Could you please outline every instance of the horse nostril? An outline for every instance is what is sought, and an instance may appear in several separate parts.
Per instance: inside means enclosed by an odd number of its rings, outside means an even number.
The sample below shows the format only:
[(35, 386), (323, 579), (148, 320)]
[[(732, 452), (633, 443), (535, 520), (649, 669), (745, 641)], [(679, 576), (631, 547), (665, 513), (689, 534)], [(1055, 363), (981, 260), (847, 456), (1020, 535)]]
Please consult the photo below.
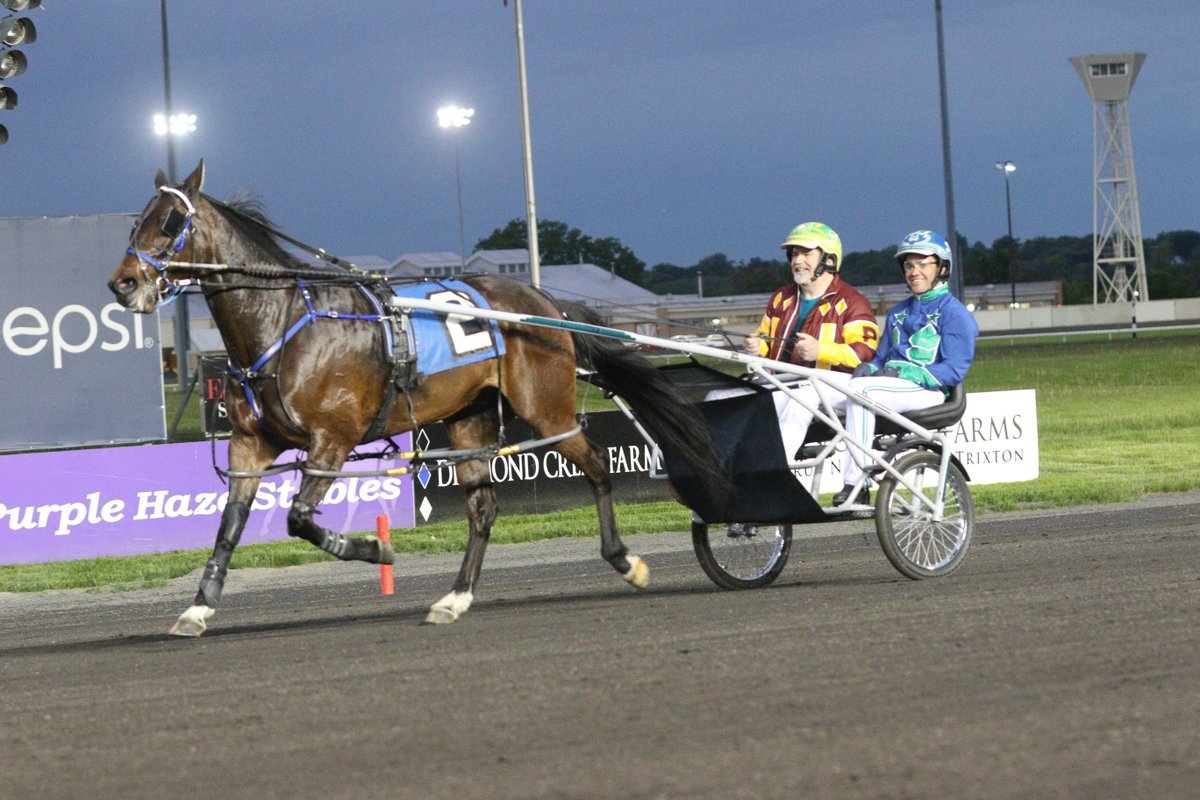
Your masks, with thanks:
[(114, 294), (122, 296), (130, 294), (136, 288), (136, 280), (126, 277), (110, 280), (108, 287)]

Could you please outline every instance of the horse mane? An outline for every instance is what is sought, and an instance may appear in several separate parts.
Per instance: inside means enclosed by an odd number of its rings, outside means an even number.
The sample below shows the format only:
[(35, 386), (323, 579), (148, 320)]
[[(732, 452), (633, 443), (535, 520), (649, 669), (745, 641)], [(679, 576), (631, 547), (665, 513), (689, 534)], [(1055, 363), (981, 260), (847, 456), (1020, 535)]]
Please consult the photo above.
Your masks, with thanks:
[(234, 195), (227, 201), (222, 201), (205, 194), (203, 196), (221, 215), (226, 221), (242, 235), (283, 265), (292, 267), (313, 268), (313, 266), (284, 249), (272, 232), (274, 225), (267, 213), (264, 204), (257, 196), (239, 193)]

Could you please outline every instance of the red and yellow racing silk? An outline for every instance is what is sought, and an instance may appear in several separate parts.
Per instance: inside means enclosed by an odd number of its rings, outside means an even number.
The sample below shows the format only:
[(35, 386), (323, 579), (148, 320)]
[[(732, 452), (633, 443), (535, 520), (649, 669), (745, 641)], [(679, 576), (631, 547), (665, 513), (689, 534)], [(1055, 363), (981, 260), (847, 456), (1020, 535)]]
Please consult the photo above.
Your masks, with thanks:
[(770, 299), (763, 317), (754, 333), (764, 338), (762, 356), (785, 361), (807, 367), (851, 373), (859, 363), (873, 359), (878, 343), (879, 331), (871, 305), (862, 294), (835, 275), (828, 289), (802, 323), (799, 332), (808, 334), (820, 341), (817, 362), (805, 362), (786, 341), (792, 339), (802, 298), (797, 284), (790, 283), (776, 291)]

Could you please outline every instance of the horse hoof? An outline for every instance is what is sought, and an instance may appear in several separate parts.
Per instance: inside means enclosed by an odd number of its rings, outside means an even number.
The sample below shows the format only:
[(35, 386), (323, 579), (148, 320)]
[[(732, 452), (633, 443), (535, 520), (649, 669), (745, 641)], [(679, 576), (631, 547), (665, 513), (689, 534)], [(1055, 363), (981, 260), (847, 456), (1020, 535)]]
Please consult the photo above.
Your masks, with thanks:
[(169, 630), (170, 635), (185, 637), (200, 637), (207, 629), (206, 620), (215, 613), (215, 609), (205, 606), (193, 605), (183, 613)]
[(435, 603), (430, 609), (425, 619), (425, 624), (447, 624), (455, 622), (461, 615), (467, 611), (473, 600), (473, 594), (469, 592), (461, 593), (451, 592)]
[(377, 559), (375, 563), (383, 565), (390, 565), (394, 563), (394, 552), (392, 546), (388, 543), (373, 537), (368, 537), (375, 541), (378, 547)]
[(630, 570), (623, 575), (624, 579), (636, 588), (644, 589), (648, 586), (649, 580), (649, 569), (644, 560), (637, 556), (627, 554), (626, 559), (630, 566)]
[(459, 614), (452, 609), (435, 607), (430, 609), (424, 621), (425, 624), (449, 624), (454, 622), (459, 618)]

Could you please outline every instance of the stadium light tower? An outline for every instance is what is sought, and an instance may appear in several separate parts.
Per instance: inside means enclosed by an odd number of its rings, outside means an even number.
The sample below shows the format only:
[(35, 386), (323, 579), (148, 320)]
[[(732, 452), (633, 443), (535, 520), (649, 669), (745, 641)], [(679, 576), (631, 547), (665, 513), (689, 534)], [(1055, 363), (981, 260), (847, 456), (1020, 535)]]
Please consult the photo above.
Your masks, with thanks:
[[(0, 13), (13, 12), (0, 19), (0, 81), (7, 81), (24, 73), (28, 65), (27, 57), (21, 50), (11, 49), (19, 45), (24, 46), (32, 44), (37, 40), (36, 26), (27, 18), (14, 16), (15, 14), (39, 7), (41, 0), (0, 0)], [(18, 97), (15, 91), (10, 87), (0, 83), (0, 110), (11, 110), (17, 106)], [(6, 127), (0, 123), (0, 146), (8, 142), (8, 132)]]
[(1015, 242), (1013, 238), (1010, 185), (1009, 176), (1017, 169), (1011, 160), (995, 162), (995, 168), (1004, 173), (1008, 240), (1009, 249), (1008, 268), (1011, 293), (1010, 308), (1014, 309), (1018, 307), (1015, 290), (1015, 255), (1016, 251)]
[(1093, 304), (1149, 300), (1127, 101), (1134, 82), (1147, 54), (1139, 52), (1082, 55), (1070, 59), (1094, 103), (1093, 170), (1094, 183)]
[[(474, 114), (474, 108), (462, 108), (452, 105), (437, 109), (437, 116), (440, 127), (452, 129), (462, 128), (469, 125)], [(454, 144), (456, 190), (460, 240), (460, 271), (465, 271), (465, 232), (464, 228), (458, 136), (454, 135)]]

